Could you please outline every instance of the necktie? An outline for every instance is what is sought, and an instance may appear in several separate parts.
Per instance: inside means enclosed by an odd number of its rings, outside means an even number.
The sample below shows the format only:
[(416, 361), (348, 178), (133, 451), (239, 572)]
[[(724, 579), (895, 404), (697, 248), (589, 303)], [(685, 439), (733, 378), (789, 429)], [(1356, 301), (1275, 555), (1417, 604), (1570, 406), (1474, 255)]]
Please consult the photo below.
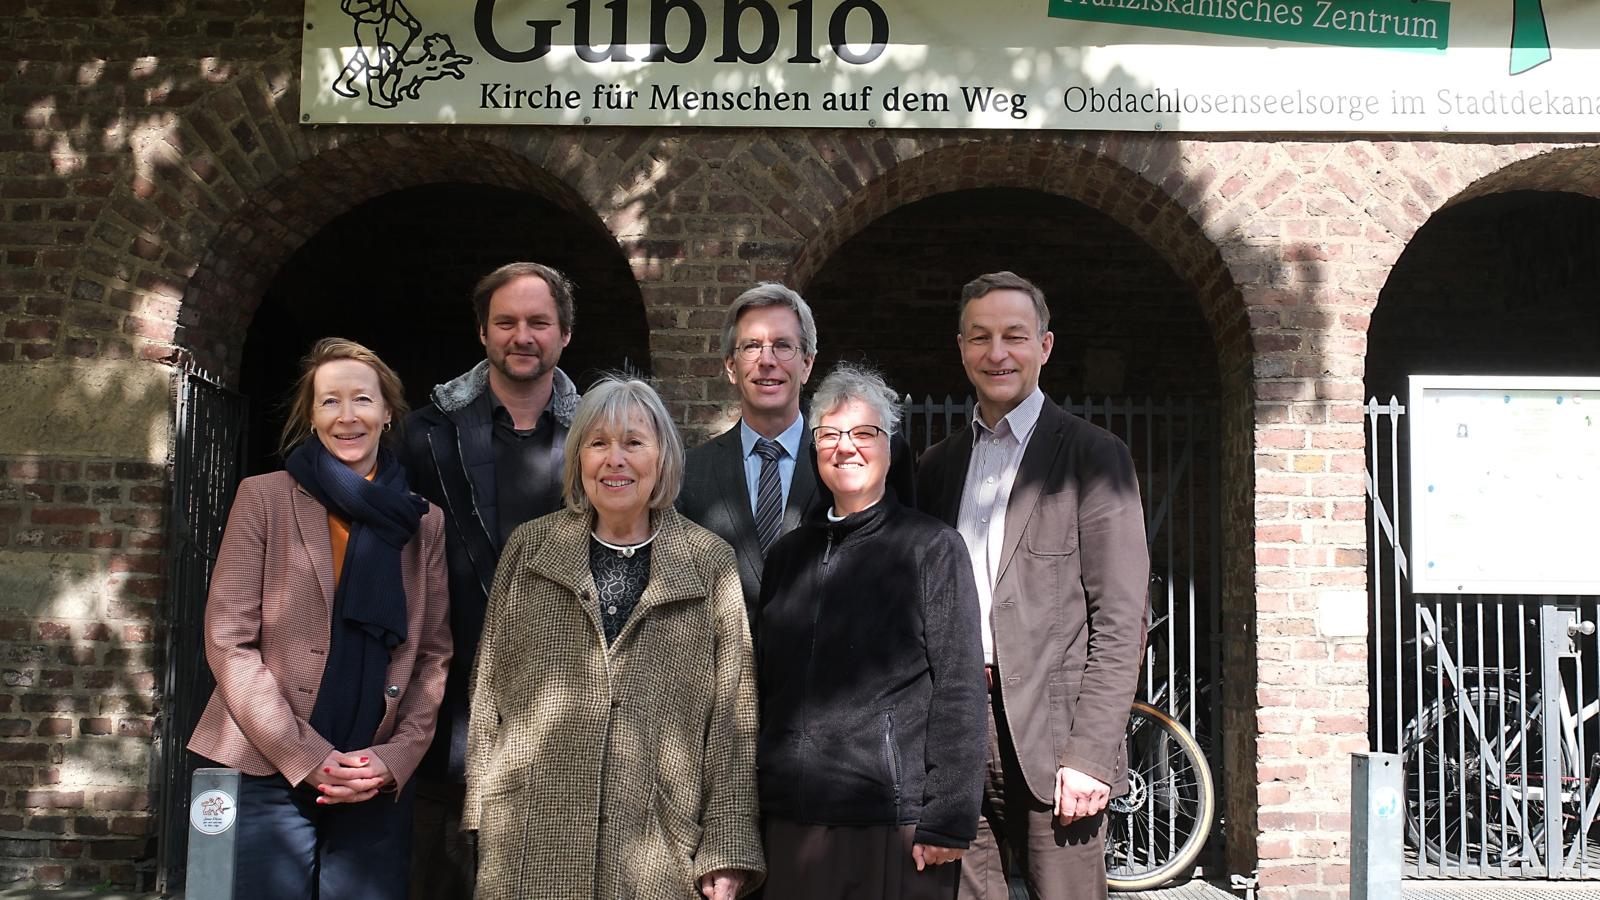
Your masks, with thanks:
[(778, 463), (785, 450), (777, 442), (764, 438), (758, 438), (753, 451), (762, 458), (759, 474), (755, 511), (756, 532), (763, 556), (779, 536), (783, 517), (782, 491)]

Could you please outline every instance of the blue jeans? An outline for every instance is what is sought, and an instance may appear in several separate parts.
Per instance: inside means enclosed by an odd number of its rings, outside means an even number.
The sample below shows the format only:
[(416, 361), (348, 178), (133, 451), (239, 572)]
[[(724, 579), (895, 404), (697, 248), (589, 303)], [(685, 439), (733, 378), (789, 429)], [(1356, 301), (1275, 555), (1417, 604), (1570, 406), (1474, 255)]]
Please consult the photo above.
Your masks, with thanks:
[(235, 860), (235, 900), (406, 900), (412, 809), (412, 786), (397, 794), (382, 794), (359, 804), (318, 805), (314, 789), (292, 786), (280, 775), (261, 777), (241, 774)]

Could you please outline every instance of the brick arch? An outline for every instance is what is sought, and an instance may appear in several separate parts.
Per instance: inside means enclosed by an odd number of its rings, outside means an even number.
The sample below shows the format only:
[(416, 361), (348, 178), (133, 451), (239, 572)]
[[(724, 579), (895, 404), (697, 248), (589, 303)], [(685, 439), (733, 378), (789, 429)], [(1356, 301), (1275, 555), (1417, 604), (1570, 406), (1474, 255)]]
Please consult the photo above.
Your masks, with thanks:
[[(1484, 196), (1518, 190), (1565, 191), (1600, 197), (1600, 148), (1492, 141), (1471, 143), (1411, 141), (1353, 141), (1336, 144), (1309, 142), (1297, 145), (1290, 153), (1300, 166), (1300, 192), (1309, 213), (1346, 222), (1353, 230), (1336, 235), (1341, 242), (1353, 238), (1363, 246), (1354, 262), (1363, 274), (1349, 282), (1365, 303), (1372, 304), (1392, 268), (1417, 233), (1439, 211)], [(1317, 256), (1293, 256), (1291, 262), (1317, 260)]]
[(1223, 370), (1243, 363), (1248, 354), (1246, 322), (1243, 301), (1217, 242), (1203, 231), (1199, 220), (1162, 185), (1180, 173), (1181, 159), (1161, 138), (1128, 139), (1125, 143), (1093, 146), (1070, 139), (999, 135), (975, 140), (939, 140), (900, 160), (885, 161), (882, 154), (855, 153), (843, 146), (837, 153), (859, 173), (865, 160), (872, 163), (860, 185), (802, 235), (803, 241), (790, 270), (796, 284), (808, 284), (832, 254), (866, 226), (889, 211), (929, 197), (958, 190), (1000, 187), (1030, 190), (1073, 200), (1104, 214), (1149, 244), (1195, 293), (1224, 363)]
[(226, 376), (238, 362), (242, 331), (278, 265), (335, 216), (387, 192), (423, 184), (455, 181), (491, 185), (533, 194), (571, 213), (602, 240), (616, 244), (621, 262), (649, 252), (642, 211), (651, 199), (670, 189), (678, 173), (664, 173), (672, 150), (650, 152), (650, 133), (614, 129), (408, 128), (305, 127), (297, 121), (298, 82), (286, 69), (269, 69), (217, 85), (187, 107), (150, 120), (140, 138), (131, 142), (127, 182), (116, 186), (88, 233), (84, 260), (75, 272), (67, 313), (69, 352), (145, 358), (169, 364), (188, 359)]
[[(1573, 193), (1600, 199), (1600, 147), (1593, 146), (1560, 148), (1545, 146), (1536, 149), (1524, 156), (1507, 161), (1504, 154), (1498, 154), (1490, 160), (1482, 160), (1485, 166), (1476, 177), (1442, 203), (1440, 209), (1448, 208), (1489, 195), (1523, 190)], [(1521, 148), (1507, 148), (1514, 152)]]
[(1483, 175), (1449, 198), (1413, 235), (1385, 279), (1370, 323), (1364, 376), (1367, 393), (1382, 397), (1405, 394), (1404, 376), (1417, 371), (1449, 371), (1461, 373), (1591, 374), (1598, 370), (1586, 339), (1600, 323), (1600, 312), (1590, 300), (1600, 280), (1600, 268), (1590, 264), (1587, 250), (1600, 233), (1600, 147), (1549, 151), (1516, 161)]
[(447, 140), (415, 136), (402, 141), (380, 138), (347, 144), (319, 153), (251, 197), (218, 232), (184, 290), (184, 344), (200, 364), (227, 373), (237, 364), (244, 330), (276, 272), (295, 251), (335, 217), (381, 195), (413, 186), (444, 182), (483, 184), (536, 195), (572, 214), (575, 220), (593, 231), (598, 242), (616, 242), (600, 217), (570, 185), (505, 148), (478, 141)]

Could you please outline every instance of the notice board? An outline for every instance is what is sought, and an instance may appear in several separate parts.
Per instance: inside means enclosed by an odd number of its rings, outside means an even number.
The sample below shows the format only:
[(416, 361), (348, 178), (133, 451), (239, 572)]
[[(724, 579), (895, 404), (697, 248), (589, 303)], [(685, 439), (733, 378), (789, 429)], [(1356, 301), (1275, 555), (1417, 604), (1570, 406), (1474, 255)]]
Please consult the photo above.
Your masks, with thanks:
[(1411, 496), (1411, 574), (1414, 593), (1553, 594), (1600, 594), (1600, 377), (1410, 376), (1409, 405)]

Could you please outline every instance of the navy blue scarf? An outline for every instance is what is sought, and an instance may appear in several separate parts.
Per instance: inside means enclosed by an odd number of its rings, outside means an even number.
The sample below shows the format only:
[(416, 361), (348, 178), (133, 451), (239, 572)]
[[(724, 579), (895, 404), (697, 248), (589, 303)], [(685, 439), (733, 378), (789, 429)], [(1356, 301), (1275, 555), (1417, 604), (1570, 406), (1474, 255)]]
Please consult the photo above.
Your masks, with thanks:
[(288, 455), (285, 467), (294, 480), (333, 514), (350, 523), (350, 532), (335, 594), (328, 655), (319, 693), (309, 721), (314, 730), (338, 749), (355, 750), (369, 747), (385, 714), (387, 670), (392, 650), (407, 640), (407, 606), (402, 575), (402, 550), (415, 534), (428, 503), (409, 491), (405, 471), (391, 450), (380, 449), (375, 476), (370, 482), (331, 455), (314, 434)]

